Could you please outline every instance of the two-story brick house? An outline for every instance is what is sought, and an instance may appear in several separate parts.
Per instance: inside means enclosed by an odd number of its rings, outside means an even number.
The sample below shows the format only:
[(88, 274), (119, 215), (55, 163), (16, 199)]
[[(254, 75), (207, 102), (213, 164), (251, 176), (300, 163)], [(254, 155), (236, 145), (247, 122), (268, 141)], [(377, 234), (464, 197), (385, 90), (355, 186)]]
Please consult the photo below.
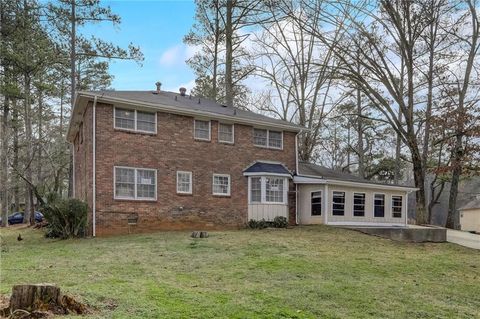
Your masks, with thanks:
[(316, 165), (297, 162), (297, 136), (304, 129), (294, 124), (233, 107), (225, 106), (206, 99), (186, 95), (184, 89), (179, 93), (157, 91), (115, 91), (77, 92), (68, 133), (68, 141), (74, 145), (74, 197), (87, 201), (89, 208), (89, 235), (100, 235), (158, 230), (189, 229), (218, 229), (243, 227), (250, 218), (272, 220), (277, 216), (287, 217), (290, 224), (326, 224), (405, 225), (407, 218), (406, 209), (407, 195), (414, 188), (395, 185), (381, 185), (346, 174), (340, 174)]

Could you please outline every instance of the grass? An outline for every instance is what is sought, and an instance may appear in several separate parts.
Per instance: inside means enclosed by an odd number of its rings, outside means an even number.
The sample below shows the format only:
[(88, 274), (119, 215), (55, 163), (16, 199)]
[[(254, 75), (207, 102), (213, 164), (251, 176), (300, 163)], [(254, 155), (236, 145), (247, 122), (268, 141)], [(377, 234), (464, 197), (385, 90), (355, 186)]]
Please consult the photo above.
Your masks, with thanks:
[[(40, 230), (14, 229), (1, 230), (2, 243), (0, 283), (0, 293), (8, 294), (13, 284), (46, 282), (59, 284), (63, 291), (77, 296), (95, 308), (94, 318), (480, 318), (480, 252), (451, 244), (421, 244), (401, 243), (366, 235), (352, 231), (321, 226), (313, 226), (282, 230), (269, 229), (258, 231), (242, 230), (210, 233), (209, 239), (191, 239), (188, 232), (162, 232), (151, 234), (60, 241), (43, 238)], [(19, 243), (16, 239), (20, 232), (25, 239)]]

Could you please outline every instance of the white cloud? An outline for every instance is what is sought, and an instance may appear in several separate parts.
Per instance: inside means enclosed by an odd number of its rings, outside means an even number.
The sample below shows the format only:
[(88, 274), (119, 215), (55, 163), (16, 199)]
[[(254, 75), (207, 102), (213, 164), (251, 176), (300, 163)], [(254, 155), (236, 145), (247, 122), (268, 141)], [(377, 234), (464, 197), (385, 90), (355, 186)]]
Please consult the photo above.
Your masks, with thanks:
[(199, 48), (194, 46), (188, 46), (182, 43), (173, 46), (164, 51), (161, 56), (159, 61), (161, 66), (168, 67), (172, 67), (181, 65), (185, 65), (185, 61), (194, 56), (195, 53), (198, 52)]

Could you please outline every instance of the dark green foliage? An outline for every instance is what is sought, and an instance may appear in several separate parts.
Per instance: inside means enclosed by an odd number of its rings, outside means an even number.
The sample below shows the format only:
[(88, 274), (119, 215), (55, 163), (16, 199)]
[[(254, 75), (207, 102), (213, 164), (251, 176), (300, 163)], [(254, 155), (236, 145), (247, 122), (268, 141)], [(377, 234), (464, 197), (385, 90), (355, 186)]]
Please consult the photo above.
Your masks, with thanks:
[(272, 225), (276, 228), (287, 228), (288, 224), (287, 218), (282, 216), (276, 216), (273, 221)]
[(254, 229), (263, 229), (268, 227), (268, 223), (264, 220), (266, 219), (259, 220), (255, 220), (251, 219), (252, 220), (249, 220), (247, 224), (249, 228)]
[(86, 235), (87, 217), (87, 212), (88, 208), (87, 204), (77, 199), (61, 199), (54, 196), (51, 196), (50, 200), (43, 206), (43, 211), (45, 218), (48, 222), (46, 237), (62, 238), (63, 239), (75, 237), (82, 237)]

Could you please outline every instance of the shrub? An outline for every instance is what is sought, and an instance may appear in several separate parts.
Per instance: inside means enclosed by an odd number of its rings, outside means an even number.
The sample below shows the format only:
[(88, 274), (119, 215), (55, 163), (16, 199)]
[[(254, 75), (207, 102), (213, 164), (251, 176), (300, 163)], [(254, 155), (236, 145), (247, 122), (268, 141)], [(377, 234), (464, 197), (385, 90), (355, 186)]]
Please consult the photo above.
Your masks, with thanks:
[(87, 204), (77, 199), (61, 199), (52, 195), (43, 208), (43, 211), (45, 218), (48, 222), (46, 237), (52, 237), (64, 239), (74, 237), (82, 237), (86, 235), (87, 217), (87, 212), (88, 208)]
[(268, 227), (268, 224), (264, 219), (260, 220), (256, 220), (250, 219), (248, 222), (248, 227), (252, 229), (263, 229)]
[(287, 218), (282, 216), (276, 216), (273, 221), (273, 227), (278, 228), (287, 228), (288, 224)]

